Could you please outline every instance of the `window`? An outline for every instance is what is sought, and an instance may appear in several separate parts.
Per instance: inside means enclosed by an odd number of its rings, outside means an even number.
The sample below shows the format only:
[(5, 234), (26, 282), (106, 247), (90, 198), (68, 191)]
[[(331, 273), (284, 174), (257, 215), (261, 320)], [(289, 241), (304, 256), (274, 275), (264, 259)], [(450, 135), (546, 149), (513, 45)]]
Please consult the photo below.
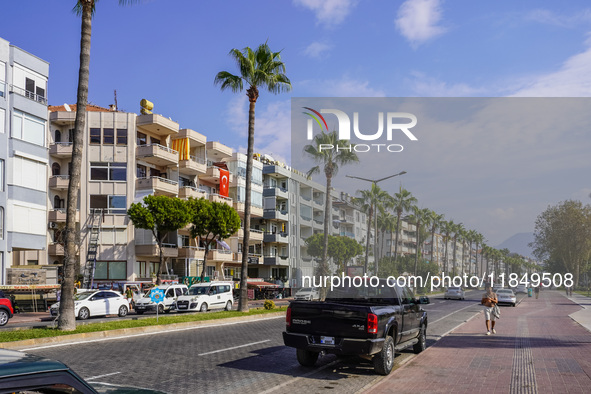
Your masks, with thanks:
[(12, 161), (12, 183), (16, 186), (37, 190), (45, 192), (47, 188), (47, 164), (16, 155)]
[[(2, 135), (5, 131), (5, 110), (1, 108), (0, 109), (0, 132)], [(3, 84), (0, 80), (0, 91), (1, 89)], [(0, 95), (1, 97), (1, 93)]]
[(40, 102), (45, 103), (45, 89), (39, 86), (36, 86), (35, 80), (29, 78), (25, 78), (25, 95), (26, 97)]
[(112, 214), (125, 214), (127, 210), (126, 201), (126, 196), (106, 195), (90, 195), (90, 209), (101, 209), (106, 210), (107, 213)]
[(137, 178), (146, 178), (146, 166), (141, 165), (137, 165), (137, 172), (136, 174)]
[(101, 129), (99, 128), (90, 128), (90, 144), (100, 144), (101, 138)]
[(127, 244), (127, 233), (126, 228), (102, 228), (100, 234), (100, 243), (104, 245)]
[(41, 146), (45, 146), (45, 120), (17, 110), (13, 110), (12, 137)]
[(38, 265), (38, 260), (27, 260), (27, 265)]
[(144, 134), (140, 132), (138, 132), (137, 135), (137, 145), (146, 145), (147, 143), (147, 138), (146, 134)]
[(113, 145), (114, 143), (114, 129), (112, 128), (104, 128), (103, 131), (103, 144), (106, 145)]
[(127, 279), (126, 261), (96, 261), (95, 272), (94, 279), (102, 279), (123, 280)]
[(4, 191), (4, 160), (2, 159), (0, 159), (0, 192), (3, 191)]
[(117, 145), (127, 145), (127, 129), (117, 129)]
[(90, 180), (96, 181), (97, 180), (124, 181), (126, 181), (126, 163), (109, 163), (91, 162), (90, 173)]
[(4, 227), (4, 208), (2, 207), (0, 207), (0, 239), (4, 239), (3, 233)]
[(147, 278), (151, 277), (153, 273), (157, 273), (159, 268), (159, 263), (154, 262), (137, 261), (134, 265), (134, 272), (138, 278)]

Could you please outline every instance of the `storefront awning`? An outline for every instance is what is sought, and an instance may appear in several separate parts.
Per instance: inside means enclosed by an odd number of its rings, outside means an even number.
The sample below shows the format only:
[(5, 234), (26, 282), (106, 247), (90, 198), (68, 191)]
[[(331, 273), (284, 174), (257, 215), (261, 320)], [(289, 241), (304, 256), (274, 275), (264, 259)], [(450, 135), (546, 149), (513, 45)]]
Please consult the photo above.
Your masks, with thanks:
[(278, 285), (262, 281), (259, 282), (249, 282), (247, 283), (248, 287), (269, 288), (276, 288), (280, 287)]

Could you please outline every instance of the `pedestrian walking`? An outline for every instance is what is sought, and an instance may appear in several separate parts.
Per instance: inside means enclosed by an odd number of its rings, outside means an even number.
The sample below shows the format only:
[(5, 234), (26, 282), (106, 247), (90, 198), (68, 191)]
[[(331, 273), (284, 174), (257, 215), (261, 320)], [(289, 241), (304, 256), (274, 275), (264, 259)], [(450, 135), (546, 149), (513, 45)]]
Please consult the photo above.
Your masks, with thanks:
[(540, 286), (540, 285), (534, 287), (535, 298), (537, 299), (539, 298)]
[(131, 286), (128, 286), (126, 290), (126, 297), (129, 304), (129, 308), (132, 309), (133, 309), (133, 291), (131, 288)]
[(497, 317), (494, 310), (498, 302), (497, 295), (493, 291), (491, 287), (487, 285), (486, 292), (482, 298), (481, 303), (484, 307), (485, 324), (487, 330), (486, 335), (491, 335), (491, 329), (493, 334), (496, 334), (495, 325), (495, 321)]

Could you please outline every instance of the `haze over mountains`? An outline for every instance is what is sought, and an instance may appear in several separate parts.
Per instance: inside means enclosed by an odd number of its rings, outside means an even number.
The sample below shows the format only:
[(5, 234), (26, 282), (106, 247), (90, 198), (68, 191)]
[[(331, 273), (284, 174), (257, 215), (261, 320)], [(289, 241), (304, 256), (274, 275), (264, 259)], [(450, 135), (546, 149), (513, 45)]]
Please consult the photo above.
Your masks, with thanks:
[(534, 234), (530, 232), (528, 233), (519, 233), (515, 234), (500, 244), (495, 247), (495, 248), (500, 250), (506, 248), (510, 250), (510, 252), (515, 253), (527, 257), (534, 258), (532, 251), (528, 244), (534, 241)]

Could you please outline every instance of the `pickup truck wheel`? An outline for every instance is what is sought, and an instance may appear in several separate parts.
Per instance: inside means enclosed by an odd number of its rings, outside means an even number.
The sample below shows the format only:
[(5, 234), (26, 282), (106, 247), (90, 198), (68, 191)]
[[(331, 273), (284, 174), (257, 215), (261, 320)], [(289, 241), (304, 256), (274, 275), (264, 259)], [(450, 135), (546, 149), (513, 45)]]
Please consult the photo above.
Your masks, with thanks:
[(419, 334), (418, 341), (414, 346), (413, 344), (413, 350), (415, 354), (419, 354), (420, 353), (426, 349), (426, 326), (422, 323)]
[(384, 342), (382, 350), (374, 356), (373, 360), (374, 369), (378, 374), (383, 375), (388, 375), (392, 370), (394, 363), (395, 352), (394, 347), (394, 342), (392, 336), (387, 336)]
[(315, 364), (319, 356), (319, 352), (314, 352), (303, 349), (297, 349), (297, 359), (300, 364), (301, 365), (307, 367), (313, 367)]

